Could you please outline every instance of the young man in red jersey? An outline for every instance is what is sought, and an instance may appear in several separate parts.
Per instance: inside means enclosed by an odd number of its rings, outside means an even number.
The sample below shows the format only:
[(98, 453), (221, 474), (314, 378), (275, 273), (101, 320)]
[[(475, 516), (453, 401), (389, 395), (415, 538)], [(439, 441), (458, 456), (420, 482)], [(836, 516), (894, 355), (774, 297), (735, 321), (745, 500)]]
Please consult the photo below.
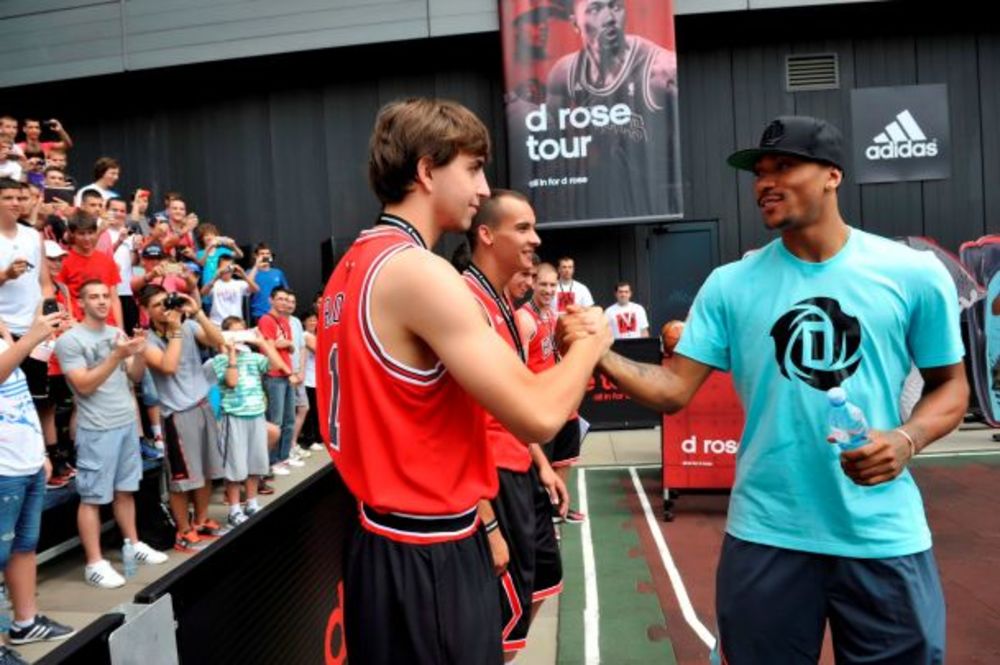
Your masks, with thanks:
[[(528, 367), (535, 372), (541, 372), (555, 365), (558, 360), (555, 339), (556, 316), (551, 306), (558, 289), (558, 273), (555, 267), (548, 263), (543, 263), (538, 266), (531, 300), (517, 311), (518, 322), (528, 353)], [(575, 411), (551, 441), (545, 444), (543, 448), (552, 466), (563, 483), (567, 483), (572, 465), (580, 458), (581, 435), (579, 414)], [(577, 510), (570, 509), (555, 516), (557, 522), (581, 523), (586, 517)]]
[(477, 503), (497, 492), (497, 473), (486, 439), (484, 406), (521, 441), (548, 440), (580, 401), (594, 364), (610, 343), (610, 333), (596, 309), (569, 319), (566, 330), (569, 346), (564, 363), (543, 375), (534, 375), (486, 323), (473, 296), (450, 264), (430, 251), (445, 232), (464, 232), (489, 192), (483, 168), (490, 154), (487, 129), (469, 110), (453, 102), (413, 99), (389, 104), (379, 113), (370, 144), (369, 179), (384, 208), (374, 228), (364, 231), (338, 264), (323, 294), (317, 358), (317, 393), (323, 433), (339, 472), (360, 504), (360, 528), (354, 533), (348, 550), (345, 580), (345, 633), (352, 660), (367, 663), (498, 663), (502, 660), (496, 580), (486, 539), (477, 514)]
[[(498, 471), (499, 489), (494, 499), (480, 501), (479, 514), (486, 527), (501, 600), (501, 634), (505, 660), (513, 660), (519, 650), (524, 648), (530, 623), (544, 599), (557, 594), (562, 590), (561, 560), (553, 526), (552, 497), (558, 501), (563, 511), (569, 506), (565, 484), (557, 477), (537, 442), (526, 446), (495, 418), (487, 413), (486, 433)], [(484, 200), (467, 234), (473, 260), (462, 276), (480, 305), (487, 323), (526, 364), (528, 357), (515, 317), (511, 296), (504, 288), (521, 271), (530, 271), (535, 248), (541, 243), (535, 231), (535, 215), (526, 198), (521, 193), (497, 189), (489, 199)]]

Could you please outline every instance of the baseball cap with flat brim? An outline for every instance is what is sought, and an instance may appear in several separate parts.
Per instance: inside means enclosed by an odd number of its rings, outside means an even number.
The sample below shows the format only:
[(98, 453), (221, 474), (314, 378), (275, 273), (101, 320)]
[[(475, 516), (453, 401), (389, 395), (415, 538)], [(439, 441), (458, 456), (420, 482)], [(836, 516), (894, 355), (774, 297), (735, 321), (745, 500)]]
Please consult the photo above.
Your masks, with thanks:
[(771, 121), (765, 129), (760, 140), (759, 147), (741, 150), (730, 155), (726, 161), (729, 165), (742, 170), (753, 171), (757, 163), (762, 157), (774, 155), (785, 155), (830, 165), (844, 171), (843, 135), (835, 126), (821, 119), (807, 116), (781, 116)]

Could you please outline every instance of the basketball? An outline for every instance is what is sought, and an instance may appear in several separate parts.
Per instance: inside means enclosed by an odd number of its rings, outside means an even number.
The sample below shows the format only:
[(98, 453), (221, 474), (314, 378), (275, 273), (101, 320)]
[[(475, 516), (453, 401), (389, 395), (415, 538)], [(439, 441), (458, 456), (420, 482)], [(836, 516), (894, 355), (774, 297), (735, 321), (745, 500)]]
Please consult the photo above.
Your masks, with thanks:
[(682, 334), (684, 327), (684, 322), (679, 320), (673, 320), (666, 323), (662, 326), (660, 335), (663, 348), (665, 353), (672, 353)]

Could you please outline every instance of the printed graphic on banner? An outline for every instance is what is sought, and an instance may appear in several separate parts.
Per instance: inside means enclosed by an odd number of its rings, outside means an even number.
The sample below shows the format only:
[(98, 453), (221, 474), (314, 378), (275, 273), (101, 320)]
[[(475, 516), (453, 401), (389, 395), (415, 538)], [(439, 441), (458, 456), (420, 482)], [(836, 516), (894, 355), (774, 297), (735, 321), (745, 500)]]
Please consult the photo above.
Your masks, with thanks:
[(676, 63), (672, 3), (668, 0), (500, 0), (511, 187), (529, 195), (541, 226), (679, 218), (682, 214)]
[(947, 88), (944, 84), (857, 89), (852, 91), (854, 162), (857, 182), (864, 183), (941, 179), (950, 177), (950, 145)]

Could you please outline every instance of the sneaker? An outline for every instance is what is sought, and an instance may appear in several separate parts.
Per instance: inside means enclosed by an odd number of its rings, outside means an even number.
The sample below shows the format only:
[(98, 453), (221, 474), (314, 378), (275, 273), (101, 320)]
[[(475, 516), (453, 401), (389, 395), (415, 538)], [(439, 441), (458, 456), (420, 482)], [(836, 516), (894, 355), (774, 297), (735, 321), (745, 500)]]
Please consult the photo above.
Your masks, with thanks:
[(321, 451), (325, 450), (325, 446), (320, 442), (315, 442), (309, 446), (309, 450), (314, 451)]
[(271, 468), (272, 472), (275, 476), (285, 476), (290, 475), (289, 469), (283, 463), (273, 465)]
[(248, 515), (241, 511), (231, 512), (227, 518), (227, 522), (230, 527), (235, 528), (247, 521), (249, 519)]
[(24, 629), (12, 624), (9, 633), (9, 641), (13, 644), (24, 644), (41, 641), (56, 640), (61, 640), (74, 635), (76, 631), (69, 626), (58, 623), (38, 613), (32, 624)]
[(261, 508), (259, 507), (255, 508), (251, 506), (246, 506), (243, 510), (243, 514), (248, 518), (255, 514), (259, 512)]
[(217, 538), (228, 533), (229, 529), (221, 525), (213, 519), (206, 519), (202, 524), (191, 524), (200, 538)]
[(286, 461), (289, 466), (300, 468), (298, 467), (303, 467), (307, 464), (300, 459), (296, 457), (291, 457)]
[(140, 447), (142, 458), (152, 460), (161, 459), (163, 456), (163, 451), (145, 439), (140, 439)]
[(165, 448), (163, 436), (156, 436), (154, 439), (153, 444), (156, 449), (162, 452)]
[(29, 665), (28, 661), (24, 660), (18, 652), (5, 646), (0, 646), (0, 665)]
[(578, 524), (583, 522), (587, 519), (585, 514), (571, 508), (567, 513), (565, 520), (567, 523), (574, 524)]
[(86, 582), (98, 588), (109, 589), (117, 588), (125, 585), (126, 581), (124, 577), (114, 570), (109, 561), (103, 559), (96, 563), (85, 566), (84, 576)]
[(309, 449), (298, 444), (296, 445), (297, 449), (298, 447), (297, 454), (300, 459), (306, 459), (311, 458), (312, 454)]
[(141, 565), (156, 565), (164, 563), (169, 559), (166, 553), (155, 550), (140, 540), (134, 544), (134, 558), (136, 562)]
[(202, 540), (194, 529), (191, 529), (184, 533), (178, 533), (175, 540), (174, 549), (180, 552), (189, 554), (199, 552), (208, 544)]
[(260, 495), (273, 495), (275, 492), (274, 488), (265, 480), (261, 479), (258, 483), (257, 493)]

